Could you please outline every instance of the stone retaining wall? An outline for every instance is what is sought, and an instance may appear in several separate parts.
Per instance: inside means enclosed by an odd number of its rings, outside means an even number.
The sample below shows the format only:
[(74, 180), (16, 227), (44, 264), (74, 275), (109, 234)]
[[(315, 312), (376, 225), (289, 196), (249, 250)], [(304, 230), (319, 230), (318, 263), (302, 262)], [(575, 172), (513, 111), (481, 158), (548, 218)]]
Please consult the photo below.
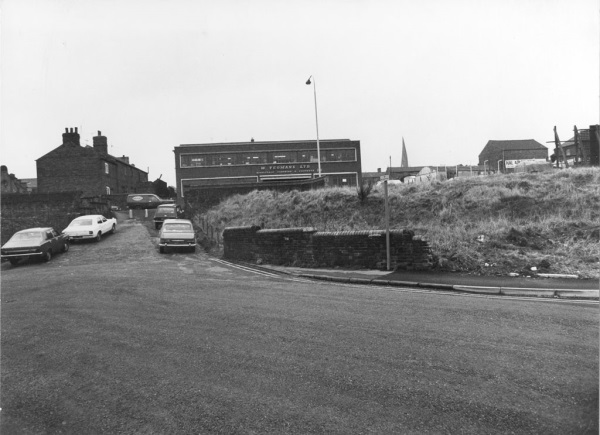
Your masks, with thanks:
[(1, 226), (0, 243), (4, 244), (15, 232), (24, 229), (36, 227), (51, 227), (60, 232), (76, 217), (83, 214), (102, 214), (108, 217), (111, 215), (109, 202), (100, 197), (81, 198), (81, 192), (62, 192), (57, 193), (15, 194), (2, 194), (1, 201)]
[[(224, 258), (234, 260), (299, 267), (348, 267), (378, 269), (387, 268), (386, 237), (384, 230), (329, 232), (319, 232), (312, 228), (262, 229), (257, 226), (226, 228), (223, 233), (224, 251)], [(391, 264), (392, 269), (422, 270), (431, 268), (432, 264), (430, 248), (427, 242), (416, 236), (409, 230), (390, 230)]]

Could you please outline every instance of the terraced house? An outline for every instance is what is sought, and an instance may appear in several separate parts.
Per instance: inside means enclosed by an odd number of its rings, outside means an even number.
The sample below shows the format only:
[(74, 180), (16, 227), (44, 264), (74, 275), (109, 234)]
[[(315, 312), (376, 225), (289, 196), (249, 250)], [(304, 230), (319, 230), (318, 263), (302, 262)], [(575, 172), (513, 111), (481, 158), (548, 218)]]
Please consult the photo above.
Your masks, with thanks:
[(48, 153), (36, 160), (37, 172), (37, 188), (39, 193), (54, 192), (81, 191), (85, 196), (108, 195), (122, 193), (135, 193), (138, 186), (148, 182), (148, 173), (135, 167), (126, 156), (114, 157), (108, 153), (108, 145), (106, 136), (102, 136), (99, 130), (97, 136), (93, 137), (93, 146), (81, 146), (79, 133), (77, 128), (66, 128), (62, 136), (62, 144)]

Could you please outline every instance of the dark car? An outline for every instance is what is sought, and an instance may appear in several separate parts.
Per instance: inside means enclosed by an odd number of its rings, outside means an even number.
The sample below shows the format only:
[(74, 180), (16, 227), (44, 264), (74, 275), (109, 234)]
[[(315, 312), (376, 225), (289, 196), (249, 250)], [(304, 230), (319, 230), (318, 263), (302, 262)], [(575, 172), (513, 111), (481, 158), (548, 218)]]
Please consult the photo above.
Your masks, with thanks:
[(131, 194), (127, 196), (127, 206), (131, 209), (149, 209), (156, 208), (160, 205), (165, 204), (172, 204), (175, 202), (173, 200), (161, 198), (154, 194)]
[(164, 221), (159, 234), (159, 252), (164, 253), (166, 249), (178, 249), (183, 248), (191, 250), (193, 252), (196, 248), (196, 235), (191, 221), (184, 219), (169, 219)]
[(155, 229), (160, 229), (163, 223), (167, 219), (176, 219), (180, 216), (181, 212), (180, 208), (174, 204), (167, 204), (163, 205), (159, 205), (156, 210), (153, 220), (155, 225)]
[(52, 228), (32, 228), (19, 231), (12, 236), (1, 248), (1, 256), (2, 260), (8, 260), (13, 266), (23, 259), (28, 259), (39, 258), (46, 262), (50, 260), (55, 253), (62, 252), (67, 252), (69, 249), (69, 240), (68, 236), (58, 233)]

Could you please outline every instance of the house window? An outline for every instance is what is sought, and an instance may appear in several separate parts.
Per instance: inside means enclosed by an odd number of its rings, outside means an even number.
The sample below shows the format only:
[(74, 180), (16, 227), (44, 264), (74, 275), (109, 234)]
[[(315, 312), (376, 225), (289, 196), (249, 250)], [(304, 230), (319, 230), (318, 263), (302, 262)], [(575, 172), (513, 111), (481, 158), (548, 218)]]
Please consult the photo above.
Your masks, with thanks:
[(106, 186), (106, 194), (109, 195), (111, 194), (111, 190), (109, 186)]
[(109, 174), (109, 164), (105, 162), (104, 164), (104, 168), (105, 174)]

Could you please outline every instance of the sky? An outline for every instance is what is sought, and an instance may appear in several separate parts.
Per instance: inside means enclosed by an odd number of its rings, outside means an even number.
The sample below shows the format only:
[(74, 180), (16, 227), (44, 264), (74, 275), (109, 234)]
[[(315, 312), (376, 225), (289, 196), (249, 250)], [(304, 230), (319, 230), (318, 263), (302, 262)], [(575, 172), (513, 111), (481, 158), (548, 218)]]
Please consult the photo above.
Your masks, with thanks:
[[(573, 136), (573, 127), (586, 128), (600, 121), (600, 0), (219, 0), (0, 0), (0, 162), (19, 179), (36, 177), (36, 160), (61, 144), (63, 129), (78, 127), (82, 145), (90, 144), (99, 130), (107, 139), (111, 156), (126, 156), (139, 168), (175, 187), (174, 147), (182, 144), (316, 139), (316, 118), (320, 139), (360, 140), (363, 173), (400, 165), (404, 138), (410, 166), (477, 164), (479, 154), (489, 140), (533, 139), (552, 149), (554, 125), (563, 142)], [(304, 84), (311, 75), (314, 85)]]

